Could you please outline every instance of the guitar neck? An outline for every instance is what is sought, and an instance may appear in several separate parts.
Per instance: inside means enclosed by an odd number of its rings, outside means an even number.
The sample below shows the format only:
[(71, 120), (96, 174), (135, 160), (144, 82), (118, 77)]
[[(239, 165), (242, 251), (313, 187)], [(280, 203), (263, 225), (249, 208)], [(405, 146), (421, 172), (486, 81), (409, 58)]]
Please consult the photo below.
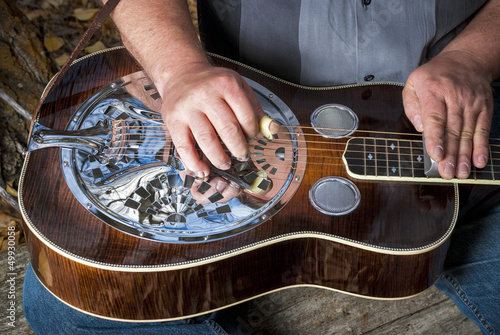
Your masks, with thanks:
[(444, 183), (479, 184), (496, 185), (500, 185), (500, 169), (497, 168), (500, 164), (500, 153), (490, 150), (490, 156), (487, 165), (481, 169), (472, 166), (469, 178), (465, 179), (454, 178), (449, 180), (441, 178), (429, 177), (425, 174), (423, 140), (410, 140), (379, 138), (356, 137), (350, 139), (347, 143), (343, 158), (348, 174), (352, 177), (358, 179), (378, 181), (390, 181)]

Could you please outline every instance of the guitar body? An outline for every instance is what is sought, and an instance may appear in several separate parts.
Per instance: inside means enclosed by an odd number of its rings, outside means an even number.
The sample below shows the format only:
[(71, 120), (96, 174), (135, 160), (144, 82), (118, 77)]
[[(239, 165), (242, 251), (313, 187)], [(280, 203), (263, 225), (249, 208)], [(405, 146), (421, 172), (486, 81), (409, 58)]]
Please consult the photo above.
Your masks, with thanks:
[[(27, 155), (20, 187), (20, 201), (33, 269), (44, 286), (57, 297), (74, 308), (97, 316), (125, 320), (166, 320), (191, 316), (223, 308), (275, 290), (301, 285), (313, 285), (371, 298), (394, 299), (412, 296), (424, 291), (436, 281), (441, 272), (458, 211), (458, 188), (455, 184), (439, 185), (402, 182), (381, 182), (350, 179), (341, 158), (347, 139), (322, 137), (310, 126), (310, 115), (317, 107), (333, 103), (349, 106), (359, 118), (359, 129), (373, 134), (388, 133), (413, 133), (411, 125), (405, 118), (401, 98), (401, 85), (370, 85), (323, 89), (307, 88), (289, 84), (240, 64), (213, 56), (213, 60), (217, 65), (229, 67), (270, 90), (291, 109), (300, 123), (305, 136), (318, 139), (307, 143), (307, 163), (295, 192), (272, 218), (240, 233), (228, 237), (194, 243), (173, 243), (135, 236), (106, 223), (75, 198), (63, 174), (64, 164), (59, 147), (33, 151)], [(36, 118), (39, 123), (51, 129), (65, 129), (79, 106), (105, 85), (122, 77), (141, 70), (124, 49), (116, 49), (85, 58), (74, 64), (48, 96)], [(356, 186), (359, 191), (359, 204), (352, 211), (339, 215), (325, 214), (314, 207), (310, 200), (310, 189), (318, 180), (332, 176), (343, 178)], [(318, 153), (330, 153), (331, 159)]]

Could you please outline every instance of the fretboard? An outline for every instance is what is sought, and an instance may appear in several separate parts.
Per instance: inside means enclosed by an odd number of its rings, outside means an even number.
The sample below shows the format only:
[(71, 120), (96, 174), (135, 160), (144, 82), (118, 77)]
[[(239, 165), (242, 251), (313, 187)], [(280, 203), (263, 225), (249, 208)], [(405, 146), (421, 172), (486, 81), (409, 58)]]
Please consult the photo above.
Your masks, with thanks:
[(431, 178), (426, 175), (424, 169), (424, 152), (422, 140), (409, 140), (378, 138), (369, 138), (357, 137), (349, 140), (347, 143), (343, 158), (348, 173), (351, 177), (359, 179), (380, 180), (415, 182), (445, 182), (475, 184), (485, 184), (500, 185), (500, 152), (495, 152), (490, 149), (490, 155), (487, 166), (479, 170), (473, 166), (470, 175), (468, 179), (462, 179), (454, 178), (450, 180), (439, 178)]

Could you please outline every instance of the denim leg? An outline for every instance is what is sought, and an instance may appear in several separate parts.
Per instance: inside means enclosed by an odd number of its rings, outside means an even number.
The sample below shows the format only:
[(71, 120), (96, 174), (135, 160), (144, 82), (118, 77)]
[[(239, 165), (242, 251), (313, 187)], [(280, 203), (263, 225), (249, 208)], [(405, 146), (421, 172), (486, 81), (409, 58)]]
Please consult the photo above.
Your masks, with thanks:
[(138, 334), (159, 335), (179, 334), (213, 335), (228, 335), (214, 319), (212, 315), (193, 319), (164, 322), (155, 322), (147, 323), (114, 321), (91, 316), (78, 311), (66, 305), (53, 296), (39, 281), (29, 264), (25, 276), (23, 295), (23, 303), (25, 316), (30, 326), (37, 335), (63, 335), (67, 334), (76, 335), (91, 335), (95, 334), (110, 335), (134, 335)]
[[(500, 206), (497, 206), (475, 220), (462, 220), (457, 226), (453, 235), (449, 252), (447, 258), (444, 272), (435, 286), (451, 298), (464, 315), (476, 323), (484, 334), (500, 334), (500, 217)], [(463, 219), (472, 218), (468, 216)], [(500, 200), (500, 196), (495, 197)]]
[[(445, 270), (435, 286), (442, 291), (452, 299), (464, 315), (476, 323), (484, 334), (500, 334), (500, 187), (492, 186), (476, 187), (468, 195), (468, 205), (462, 210), (453, 235), (445, 266)], [(495, 111), (492, 125), (491, 138), (500, 138), (500, 86), (493, 86)]]

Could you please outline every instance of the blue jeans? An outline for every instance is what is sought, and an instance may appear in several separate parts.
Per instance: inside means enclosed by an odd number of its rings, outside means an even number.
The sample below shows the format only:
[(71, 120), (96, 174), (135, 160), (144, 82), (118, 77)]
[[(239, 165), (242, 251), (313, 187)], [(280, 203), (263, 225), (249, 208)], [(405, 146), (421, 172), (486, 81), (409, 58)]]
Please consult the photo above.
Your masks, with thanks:
[(114, 321), (91, 316), (78, 311), (61, 302), (50, 293), (39, 281), (29, 264), (24, 279), (23, 300), (24, 314), (32, 330), (38, 335), (63, 335), (67, 334), (76, 335), (135, 335), (139, 334), (150, 335), (167, 335), (171, 334), (194, 335), (228, 335), (220, 326), (216, 320), (216, 313), (191, 319), (165, 322), (158, 322), (146, 323)]
[[(453, 234), (449, 251), (447, 257), (444, 272), (435, 286), (447, 295), (456, 304), (463, 314), (476, 323), (484, 334), (500, 334), (500, 206), (488, 209), (484, 213), (480, 213), (480, 205), (473, 211), (477, 216), (466, 215), (458, 224)], [(497, 191), (496, 200), (500, 199)]]
[[(468, 206), (462, 210), (452, 237), (450, 248), (447, 257), (444, 272), (435, 286), (452, 299), (464, 315), (476, 323), (484, 334), (500, 334), (500, 192), (488, 187), (480, 187), (470, 194)], [(500, 82), (493, 84), (494, 114), (490, 138), (500, 139)], [(477, 195), (480, 200), (476, 200)]]

